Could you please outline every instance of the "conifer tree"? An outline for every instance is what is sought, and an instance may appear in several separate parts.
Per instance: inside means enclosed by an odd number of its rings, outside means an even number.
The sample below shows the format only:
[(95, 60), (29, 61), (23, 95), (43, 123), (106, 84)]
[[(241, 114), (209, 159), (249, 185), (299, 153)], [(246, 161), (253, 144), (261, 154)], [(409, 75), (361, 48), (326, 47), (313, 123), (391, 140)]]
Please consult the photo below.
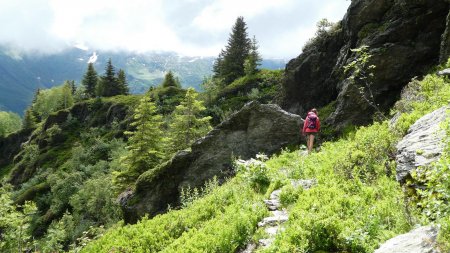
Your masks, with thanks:
[(128, 83), (127, 83), (125, 71), (121, 69), (120, 68), (117, 74), (117, 80), (120, 91), (120, 94), (125, 95), (129, 94), (129, 92)]
[(253, 75), (257, 73), (258, 69), (258, 68), (261, 64), (262, 58), (259, 53), (258, 50), (258, 46), (257, 41), (255, 36), (254, 36), (251, 43), (250, 50), (249, 54), (244, 64), (244, 68), (246, 75)]
[(172, 71), (168, 71), (170, 72), (166, 73), (164, 80), (162, 84), (162, 87), (166, 88), (169, 87), (176, 87), (181, 88), (181, 85), (178, 79), (174, 77), (173, 73)]
[(173, 112), (172, 121), (169, 127), (170, 145), (170, 151), (172, 152), (189, 147), (195, 140), (205, 135), (211, 128), (210, 123), (211, 117), (201, 117), (200, 115), (206, 108), (204, 107), (202, 102), (196, 99), (198, 94), (193, 88), (189, 88), (186, 93), (185, 97)]
[(40, 88), (37, 88), (34, 94), (31, 106), (30, 105), (30, 109), (32, 113), (34, 118), (35, 118), (36, 122), (40, 122), (42, 120), (39, 114), (35, 109), (35, 105), (37, 101), (41, 91)]
[(135, 109), (134, 120), (131, 124), (136, 130), (132, 132), (128, 131), (124, 133), (129, 136), (127, 149), (129, 150), (129, 154), (123, 158), (124, 161), (128, 168), (128, 171), (123, 172), (119, 177), (121, 180), (129, 183), (136, 179), (140, 174), (152, 168), (161, 162), (164, 156), (163, 147), (163, 132), (161, 128), (163, 123), (162, 116), (157, 113), (157, 107), (148, 94), (146, 94), (140, 101), (139, 106)]
[(82, 81), (82, 85), (83, 85), (85, 89), (86, 95), (89, 98), (94, 98), (96, 95), (96, 87), (98, 83), (98, 76), (96, 71), (95, 70), (93, 63), (89, 63), (88, 66), (86, 73), (85, 73)]
[(101, 76), (100, 80), (98, 84), (97, 93), (99, 96), (108, 97), (114, 96), (122, 94), (123, 90), (120, 86), (115, 74), (115, 70), (113, 65), (112, 64), (111, 59), (109, 59), (107, 64), (105, 68), (105, 75)]
[(224, 78), (225, 84), (229, 84), (236, 79), (245, 75), (244, 67), (244, 63), (248, 56), (250, 51), (251, 45), (251, 40), (248, 38), (247, 27), (243, 17), (239, 16), (237, 19), (232, 29), (232, 31), (228, 40), (228, 43), (223, 52), (222, 59), (219, 54), (219, 61), (217, 61), (214, 70), (215, 71), (214, 75), (215, 77)]
[(31, 107), (29, 107), (25, 112), (24, 117), (22, 123), (22, 129), (32, 129), (36, 128), (36, 125), (37, 121), (33, 111)]
[(220, 53), (216, 59), (215, 60), (213, 64), (213, 68), (214, 78), (220, 78), (221, 73), (223, 72), (222, 70), (223, 62), (223, 58), (225, 54), (225, 51), (222, 49)]

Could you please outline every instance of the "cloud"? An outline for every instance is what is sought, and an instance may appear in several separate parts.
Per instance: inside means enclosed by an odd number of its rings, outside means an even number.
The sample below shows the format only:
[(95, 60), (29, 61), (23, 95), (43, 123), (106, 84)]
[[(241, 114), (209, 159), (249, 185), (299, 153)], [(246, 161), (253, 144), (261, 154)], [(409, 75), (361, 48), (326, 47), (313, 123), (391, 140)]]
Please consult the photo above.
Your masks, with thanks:
[(106, 50), (127, 50), (140, 52), (151, 51), (174, 51), (187, 55), (217, 55), (224, 46), (237, 16), (244, 16), (248, 26), (249, 35), (255, 35), (259, 42), (261, 54), (266, 57), (274, 57), (287, 58), (296, 56), (301, 50), (302, 45), (314, 34), (316, 22), (322, 18), (327, 18), (336, 21), (342, 18), (350, 2), (345, 0), (324, 0), (320, 1), (310, 0), (261, 0), (257, 1), (243, 0), (179, 0), (175, 1), (159, 0), (94, 0), (63, 1), (59, 0), (0, 0), (0, 44), (10, 46), (22, 51), (48, 53), (57, 52), (75, 44), (85, 45), (91, 48)]

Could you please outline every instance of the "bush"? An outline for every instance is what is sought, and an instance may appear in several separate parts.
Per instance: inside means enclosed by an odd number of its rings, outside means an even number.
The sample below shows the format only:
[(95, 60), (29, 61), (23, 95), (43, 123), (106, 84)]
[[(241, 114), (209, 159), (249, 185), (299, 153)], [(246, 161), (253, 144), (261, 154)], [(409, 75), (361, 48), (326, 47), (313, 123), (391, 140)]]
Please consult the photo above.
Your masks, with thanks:
[(402, 191), (394, 179), (388, 176), (384, 164), (390, 161), (396, 138), (391, 134), (386, 122), (360, 128), (346, 139), (335, 142), (324, 143), (320, 152), (304, 157), (295, 152), (284, 152), (276, 158), (271, 159), (267, 163), (272, 173), (275, 168), (285, 168), (282, 173), (298, 179), (303, 178), (316, 178), (319, 184), (308, 190), (301, 191), (297, 193), (288, 185), (283, 187), (281, 198), (284, 203), (294, 203), (288, 207), (290, 214), (285, 231), (277, 236), (273, 246), (262, 252), (313, 252), (322, 250), (329, 252), (372, 252), (382, 242), (399, 233), (406, 232), (410, 227), (403, 203)]
[(247, 161), (241, 160), (236, 160), (235, 163), (236, 170), (245, 180), (249, 182), (251, 187), (258, 192), (262, 192), (270, 185), (270, 180), (268, 172), (268, 168), (264, 162), (268, 158), (264, 155), (257, 155), (257, 160), (251, 159)]
[(121, 252), (186, 252), (186, 248), (193, 252), (231, 252), (239, 246), (241, 246), (254, 230), (257, 222), (266, 214), (266, 210), (261, 201), (261, 196), (255, 195), (252, 189), (238, 178), (236, 178), (215, 189), (204, 197), (195, 200), (182, 210), (170, 210), (167, 214), (157, 216), (152, 219), (144, 218), (136, 224), (118, 227), (107, 232), (104, 236), (88, 245), (82, 252), (109, 252), (117, 250)]

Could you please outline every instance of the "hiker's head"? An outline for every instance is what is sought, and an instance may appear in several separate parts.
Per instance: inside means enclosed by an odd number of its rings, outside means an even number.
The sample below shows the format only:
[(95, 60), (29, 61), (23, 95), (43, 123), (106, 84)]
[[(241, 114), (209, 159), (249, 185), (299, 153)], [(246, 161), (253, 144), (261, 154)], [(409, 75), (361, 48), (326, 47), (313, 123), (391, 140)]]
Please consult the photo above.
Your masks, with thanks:
[(317, 110), (318, 109), (315, 108), (311, 109), (311, 112), (315, 113), (317, 116), (318, 114)]

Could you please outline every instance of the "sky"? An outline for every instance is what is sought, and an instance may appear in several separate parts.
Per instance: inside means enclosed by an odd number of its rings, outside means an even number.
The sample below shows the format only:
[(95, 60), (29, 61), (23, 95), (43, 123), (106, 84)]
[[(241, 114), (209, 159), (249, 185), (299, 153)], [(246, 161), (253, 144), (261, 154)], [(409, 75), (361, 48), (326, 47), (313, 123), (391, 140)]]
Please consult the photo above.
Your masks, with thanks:
[(125, 0), (0, 0), (0, 45), (10, 47), (21, 53), (42, 53), (47, 54), (56, 53), (74, 46), (91, 50), (123, 50), (136, 52), (159, 51), (170, 51), (189, 56), (217, 56), (221, 49), (225, 47), (232, 27), (238, 16), (243, 16), (248, 28), (249, 37), (255, 36), (262, 56), (266, 58), (292, 58), (298, 55), (306, 41), (314, 35), (317, 21), (323, 18), (336, 22), (342, 19), (351, 1), (347, 0)]

